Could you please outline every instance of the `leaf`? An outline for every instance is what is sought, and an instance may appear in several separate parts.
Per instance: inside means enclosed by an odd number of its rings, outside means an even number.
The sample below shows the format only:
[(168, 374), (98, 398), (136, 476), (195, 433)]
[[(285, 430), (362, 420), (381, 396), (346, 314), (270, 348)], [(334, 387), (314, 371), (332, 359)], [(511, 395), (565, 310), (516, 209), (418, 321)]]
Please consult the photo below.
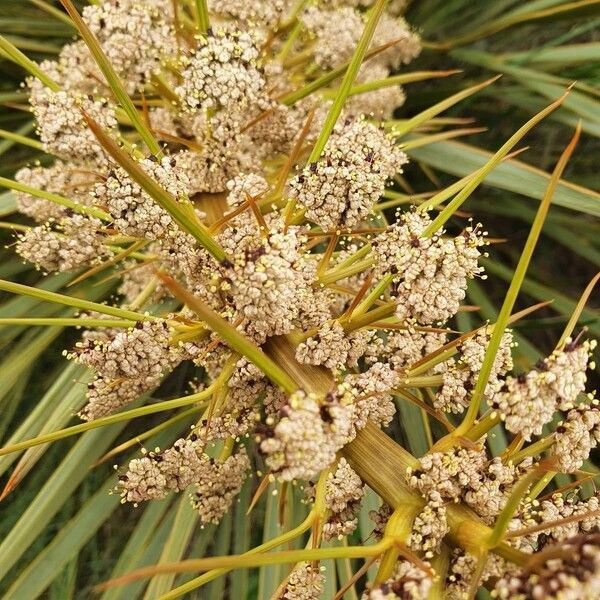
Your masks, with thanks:
[(159, 317), (144, 313), (144, 314), (120, 308), (61, 294), (43, 289), (4, 280), (0, 280), (0, 290), (31, 297), (41, 300), (69, 306), (89, 311), (94, 311), (123, 319), (136, 321), (159, 320)]
[[(527, 277), (523, 282), (522, 289), (524, 293), (536, 299), (553, 300), (551, 307), (561, 314), (570, 317), (576, 309), (577, 301), (559, 292), (554, 289), (531, 278)], [(484, 259), (480, 259), (487, 272), (498, 276), (506, 281), (510, 281), (513, 276), (513, 270), (496, 260)], [(600, 336), (600, 311), (592, 309), (584, 309), (581, 314), (582, 318), (589, 322), (587, 326), (590, 331), (595, 336)]]
[(4, 217), (13, 213), (17, 210), (17, 204), (15, 196), (10, 192), (5, 192), (0, 195), (0, 217)]
[(514, 276), (507, 291), (493, 331), (491, 335), (470, 401), (469, 406), (461, 424), (452, 435), (465, 435), (472, 426), (478, 415), (495, 358), (526, 273), (554, 195), (555, 190), (580, 137), (581, 130), (578, 126), (572, 139), (562, 154), (553, 172), (547, 190), (539, 207), (517, 265)]
[[(154, 563), (158, 560), (173, 524), (174, 512), (168, 511), (174, 496), (170, 496), (159, 502), (149, 502), (145, 508), (142, 516), (129, 537), (123, 550), (120, 554), (117, 562), (111, 573), (112, 577), (118, 576), (136, 568)], [(118, 588), (111, 588), (103, 593), (100, 600), (126, 600), (132, 598), (139, 598), (146, 582), (132, 582), (131, 584)]]
[[(482, 167), (491, 158), (491, 153), (464, 143), (452, 141), (443, 141), (408, 150), (407, 154), (416, 160), (421, 161), (444, 172), (463, 177)], [(485, 184), (497, 188), (511, 191), (536, 200), (541, 200), (550, 178), (546, 172), (514, 159), (501, 163), (485, 178)], [(553, 203), (554, 204), (596, 216), (600, 216), (600, 193), (561, 180), (557, 187)]]
[[(81, 365), (74, 363), (69, 363), (58, 375), (51, 387), (43, 396), (10, 438), (6, 441), (5, 445), (10, 446), (26, 438), (44, 434), (59, 429), (72, 419), (73, 413), (83, 406), (85, 402), (85, 383), (88, 378), (87, 369)], [(15, 488), (46, 452), (48, 444), (31, 448), (24, 453), (12, 473), (2, 492), (2, 499)], [(0, 473), (4, 472), (17, 458), (17, 453), (0, 457)]]
[(32, 195), (65, 207), (70, 209), (78, 213), (91, 216), (106, 221), (112, 221), (112, 217), (107, 213), (97, 208), (87, 206), (71, 200), (57, 194), (37, 189), (32, 187), (4, 177), (0, 177), (0, 186), (9, 188), (9, 189)]
[[(191, 507), (187, 492), (181, 493), (178, 501), (173, 508), (175, 512), (175, 518), (171, 529), (158, 562), (157, 564), (175, 562), (179, 560), (183, 557), (193, 535), (199, 520), (199, 513)], [(144, 600), (154, 600), (171, 589), (175, 578), (175, 574), (166, 574), (153, 578), (147, 588), (144, 596)]]
[(394, 126), (392, 132), (393, 136), (402, 137), (433, 118), (466, 98), (475, 94), (499, 79), (499, 75), (481, 83), (465, 89), (441, 101), (413, 117)]
[(355, 50), (336, 96), (322, 126), (318, 137), (308, 159), (308, 163), (312, 163), (317, 161), (321, 155), (338, 119), (355, 80), (373, 36), (375, 29), (384, 10), (387, 0), (376, 0), (369, 12), (369, 17)]
[[(288, 571), (283, 565), (270, 565), (260, 567), (258, 574), (258, 589), (257, 598), (269, 599), (278, 587), (283, 578), (287, 576)], [(278, 521), (278, 508), (279, 498), (272, 493), (277, 489), (277, 484), (271, 484), (268, 489), (266, 495), (266, 505), (264, 517), (264, 522), (262, 523), (263, 543), (265, 543), (281, 534)]]
[(104, 53), (98, 41), (78, 12), (71, 0), (60, 0), (89, 49), (96, 63), (102, 72), (111, 90), (149, 150), (156, 156), (162, 156), (162, 152), (158, 143), (146, 125), (123, 86), (122, 82)]
[(185, 289), (172, 278), (164, 273), (159, 272), (158, 275), (171, 292), (193, 311), (235, 351), (249, 359), (254, 365), (260, 369), (276, 384), (288, 393), (292, 393), (298, 389), (298, 385), (290, 378), (284, 370), (265, 354), (262, 350), (203, 302)]
[[(58, 575), (62, 567), (75, 557), (81, 549), (110, 517), (120, 503), (120, 495), (107, 493), (115, 485), (115, 477), (112, 473), (106, 480), (101, 483), (94, 494), (85, 503), (71, 520), (64, 524), (48, 545), (36, 555), (35, 559), (24, 568), (4, 596), (4, 600), (15, 598), (37, 598)], [(147, 526), (149, 521), (153, 526), (169, 506), (169, 500), (149, 504), (140, 522)], [(136, 528), (119, 559), (121, 564), (131, 557), (131, 551), (138, 553), (143, 546), (144, 537)], [(154, 437), (149, 444), (153, 446), (169, 443), (175, 439), (178, 430), (170, 431)], [(83, 469), (83, 476), (87, 475), (87, 470)], [(128, 458), (135, 458), (135, 454)], [(134, 548), (132, 542), (136, 543)]]
[[(490, 159), (473, 178), (469, 179), (463, 189), (444, 207), (440, 213), (427, 228), (423, 234), (424, 237), (429, 237), (442, 228), (445, 223), (479, 185), (493, 169), (500, 165), (513, 147), (534, 127), (548, 115), (561, 105), (567, 96), (568, 91), (551, 104), (519, 128), (501, 147)], [(435, 195), (432, 199), (432, 203), (436, 204)]]
[(225, 260), (226, 256), (224, 251), (211, 235), (209, 230), (198, 218), (189, 199), (180, 200), (174, 197), (145, 172), (135, 160), (119, 147), (113, 139), (90, 117), (84, 113), (84, 117), (88, 125), (102, 146), (114, 159), (147, 194), (169, 214), (182, 230), (188, 233), (198, 241), (217, 261), (221, 262)]
[(68, 499), (70, 495), (86, 476), (90, 466), (109, 446), (127, 423), (120, 423), (103, 429), (86, 433), (67, 454), (59, 466), (52, 474), (7, 536), (0, 542), (0, 555), (4, 558), (0, 562), (0, 580), (8, 573)]

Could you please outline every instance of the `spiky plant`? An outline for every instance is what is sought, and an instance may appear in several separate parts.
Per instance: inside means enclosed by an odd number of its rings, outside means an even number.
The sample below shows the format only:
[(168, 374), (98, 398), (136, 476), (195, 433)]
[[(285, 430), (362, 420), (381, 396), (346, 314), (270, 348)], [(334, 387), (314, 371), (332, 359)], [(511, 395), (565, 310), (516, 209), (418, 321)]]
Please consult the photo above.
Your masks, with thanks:
[[(596, 597), (599, 586), (599, 500), (586, 489), (596, 472), (588, 457), (600, 438), (600, 410), (585, 384), (598, 329), (597, 312), (584, 308), (599, 277), (593, 278), (577, 301), (560, 296), (554, 307), (567, 318), (545, 358), (514, 330), (553, 295), (525, 278), (552, 203), (597, 215), (597, 193), (561, 180), (582, 132), (594, 132), (588, 121), (578, 125), (549, 175), (515, 160), (522, 138), (583, 94), (546, 73), (542, 86), (552, 103), (535, 111), (490, 155), (451, 140), (475, 132), (444, 112), (498, 85), (494, 79), (469, 85), (402, 119), (403, 84), (450, 78), (456, 70), (403, 70), (420, 51), (420, 39), (401, 16), (404, 2), (228, 2), (129, 0), (95, 2), (81, 10), (64, 0), (65, 13), (40, 0), (32, 3), (79, 33), (81, 39), (63, 46), (55, 60), (32, 61), (21, 50), (46, 51), (11, 35), (0, 37), (0, 53), (29, 74), (25, 89), (9, 99), (12, 110), (29, 101), (39, 139), (30, 138), (27, 127), (3, 134), (9, 143), (31, 148), (41, 160), (0, 181), (13, 192), (3, 196), (2, 214), (12, 214), (13, 248), (39, 271), (13, 259), (3, 262), (0, 289), (15, 296), (0, 307), (4, 359), (0, 385), (5, 443), (0, 452), (0, 468), (7, 474), (0, 568), (5, 598), (88, 597), (97, 583), (103, 598), (278, 598), (462, 598), (492, 590), (501, 598)], [(514, 273), (487, 253), (499, 243), (464, 213), (482, 181), (537, 199), (537, 207), (509, 204), (506, 213), (533, 221), (527, 239), (519, 248)], [(553, 2), (531, 2), (529, 7), (444, 42), (426, 42), (435, 64), (450, 59), (475, 60), (462, 46), (512, 24), (548, 16)], [(431, 192), (413, 193), (402, 173), (410, 159), (419, 160), (429, 178), (439, 181), (426, 165), (463, 177)], [(474, 278), (485, 279), (484, 268), (511, 280), (497, 315)], [(511, 60), (478, 58), (478, 64), (511, 74), (525, 86), (536, 78), (513, 67)], [(413, 14), (427, 33), (427, 5), (447, 14), (464, 3), (428, 1)], [(599, 3), (574, 3), (554, 12), (579, 15)], [(552, 231), (565, 239), (564, 214), (555, 213)], [(542, 304), (517, 306), (521, 287)], [(471, 311), (480, 309), (485, 320), (472, 324)], [(507, 173), (521, 176), (519, 184), (506, 181)], [(469, 153), (481, 161), (466, 169)], [(467, 294), (479, 306), (461, 305)]]

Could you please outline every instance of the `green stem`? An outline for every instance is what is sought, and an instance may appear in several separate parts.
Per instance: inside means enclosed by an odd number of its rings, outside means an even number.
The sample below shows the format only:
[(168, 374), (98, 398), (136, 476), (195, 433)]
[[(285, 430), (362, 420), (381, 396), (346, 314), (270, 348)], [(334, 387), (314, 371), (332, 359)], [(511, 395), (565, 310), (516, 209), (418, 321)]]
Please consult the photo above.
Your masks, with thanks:
[(0, 128), (0, 138), (7, 139), (38, 150), (43, 151), (44, 149), (42, 142), (29, 138), (29, 137), (12, 132)]
[(13, 62), (20, 66), (50, 89), (51, 91), (56, 92), (60, 90), (60, 86), (51, 78), (42, 71), (36, 63), (31, 60), (2, 35), (0, 35), (0, 50)]
[(395, 276), (391, 274), (387, 274), (382, 279), (371, 291), (355, 309), (352, 313), (350, 320), (350, 322), (355, 318), (364, 315), (380, 297), (391, 283)]
[[(267, 565), (286, 564), (308, 561), (320, 561), (328, 559), (347, 558), (362, 558), (382, 554), (394, 543), (393, 539), (385, 538), (378, 543), (368, 546), (353, 546), (306, 549), (257, 554), (246, 553), (241, 555), (233, 555), (184, 560), (176, 563), (159, 564), (139, 569), (109, 582), (111, 586), (123, 584), (135, 580), (167, 573), (185, 573), (217, 569), (229, 570), (233, 569), (258, 567)], [(160, 600), (165, 600), (171, 596), (162, 596)]]
[(505, 506), (497, 518), (493, 529), (487, 541), (487, 548), (492, 549), (496, 547), (501, 541), (518, 507), (527, 491), (536, 480), (540, 478), (540, 469), (535, 469), (526, 475), (515, 485)]
[(108, 222), (112, 220), (111, 216), (107, 213), (97, 208), (89, 207), (59, 195), (34, 188), (7, 178), (0, 177), (0, 186), (34, 196), (69, 208), (78, 213), (94, 217)]
[(117, 446), (103, 456), (96, 464), (97, 465), (105, 462), (114, 456), (134, 446), (138, 445), (145, 440), (169, 428), (173, 425), (198, 412), (201, 408), (201, 406), (197, 406), (186, 410), (162, 422), (156, 426), (133, 438)]
[[(147, 314), (143, 314), (128, 310), (106, 305), (37, 288), (4, 280), (0, 280), (0, 290), (24, 296), (27, 296), (54, 303), (70, 306), (88, 311), (95, 311), (122, 319), (138, 322), (136, 321), (162, 320), (158, 317)], [(84, 320), (80, 323), (84, 326)]]
[(196, 20), (198, 29), (203, 35), (207, 32), (210, 27), (209, 17), (209, 13), (206, 0), (196, 0), (195, 4), (196, 6)]
[(34, 318), (0, 318), (0, 327), (4, 325), (18, 325), (41, 326), (81, 327), (90, 328), (130, 328), (134, 326), (136, 322), (128, 320), (113, 320), (93, 319), (71, 318)]
[(145, 172), (138, 162), (120, 148), (114, 140), (88, 115), (84, 113), (84, 118), (102, 146), (129, 175), (135, 182), (139, 184), (150, 197), (166, 211), (167, 211), (180, 228), (195, 238), (214, 258), (220, 262), (226, 259), (225, 252), (212, 236), (208, 228), (197, 218), (192, 205), (188, 199), (180, 200), (174, 197)]
[(376, 261), (375, 257), (371, 257), (341, 269), (339, 265), (319, 277), (319, 283), (326, 285), (362, 272), (374, 265)]
[(543, 438), (524, 448), (510, 456), (510, 460), (515, 464), (522, 462), (525, 458), (538, 456), (551, 447), (555, 443), (555, 439), (554, 435), (550, 435), (550, 436)]
[[(422, 71), (403, 74), (390, 76), (386, 78), (377, 80), (369, 81), (352, 86), (348, 95), (349, 97), (388, 87), (437, 78), (447, 77), (462, 72), (459, 70), (450, 70), (448, 71)], [(338, 90), (331, 90), (323, 94), (327, 97), (334, 97)]]
[[(300, 525), (283, 534), (272, 539), (267, 542), (256, 547), (243, 554), (243, 556), (260, 554), (292, 541), (310, 529), (314, 522), (315, 518), (314, 509)], [(229, 572), (231, 568), (220, 568), (211, 570), (200, 576), (172, 590), (158, 599), (160, 600), (174, 600)]]
[(0, 456), (27, 449), (38, 445), (56, 441), (94, 429), (133, 419), (190, 405), (199, 403), (212, 394), (214, 390), (214, 384), (197, 394), (161, 402), (97, 419), (43, 435), (11, 445), (0, 448)]

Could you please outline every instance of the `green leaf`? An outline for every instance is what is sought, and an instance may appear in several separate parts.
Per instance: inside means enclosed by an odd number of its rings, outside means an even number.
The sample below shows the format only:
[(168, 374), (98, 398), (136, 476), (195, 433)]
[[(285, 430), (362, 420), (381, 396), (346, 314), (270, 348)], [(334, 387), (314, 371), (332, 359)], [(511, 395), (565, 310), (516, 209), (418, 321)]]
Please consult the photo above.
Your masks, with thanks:
[(10, 192), (5, 192), (0, 195), (0, 217), (4, 217), (13, 213), (17, 210), (17, 204), (15, 196)]
[[(168, 511), (174, 496), (172, 495), (161, 501), (150, 502), (145, 506), (142, 517), (136, 525), (119, 557), (111, 574), (112, 578), (140, 567), (155, 563), (158, 559), (170, 532), (175, 515), (172, 511)], [(146, 582), (138, 581), (124, 586), (107, 589), (101, 596), (101, 600), (123, 600), (139, 597)]]
[(352, 57), (337, 94), (322, 126), (318, 137), (308, 159), (308, 163), (316, 162), (320, 157), (340, 114), (361, 66), (368, 48), (371, 42), (377, 24), (385, 7), (387, 0), (376, 0), (370, 11), (368, 20)]
[(113, 441), (127, 423), (119, 423), (103, 429), (86, 433), (67, 454), (59, 466), (52, 474), (7, 536), (0, 543), (0, 554), (3, 558), (0, 562), (0, 580), (8, 573), (68, 499), (70, 495), (86, 476), (88, 469)]
[[(110, 517), (120, 503), (120, 497), (116, 494), (109, 494), (109, 490), (115, 485), (115, 477), (113, 473), (106, 480), (102, 482), (90, 499), (88, 499), (73, 518), (62, 526), (58, 533), (44, 549), (20, 573), (5, 595), (4, 600), (15, 598), (37, 598), (58, 575), (62, 567), (75, 557), (81, 549)], [(141, 522), (147, 527), (149, 522), (155, 526), (158, 519), (162, 518), (170, 502), (166, 501), (150, 503), (143, 516)], [(144, 535), (136, 528), (118, 562), (122, 565), (132, 554), (137, 554), (144, 546)], [(169, 443), (176, 437), (176, 432), (172, 430), (152, 439), (150, 443), (154, 446)], [(145, 533), (154, 533), (154, 526), (151, 531)], [(128, 458), (135, 458), (135, 454)], [(140, 531), (145, 532), (142, 526)]]
[(464, 435), (474, 423), (478, 415), (491, 370), (503, 336), (522, 284), (553, 198), (556, 187), (580, 136), (581, 129), (579, 127), (561, 156), (554, 170), (544, 197), (539, 207), (520, 257), (512, 280), (507, 291), (493, 331), (491, 335), (470, 401), (469, 407), (461, 424), (453, 434)]
[(168, 275), (159, 272), (158, 275), (175, 296), (181, 300), (189, 308), (196, 313), (201, 320), (205, 322), (207, 326), (213, 330), (235, 351), (249, 359), (254, 365), (260, 369), (277, 385), (289, 394), (296, 391), (299, 387), (284, 370), (270, 358), (257, 346), (202, 301), (189, 292)]
[[(432, 222), (422, 235), (429, 237), (442, 228), (445, 223), (480, 184), (492, 170), (496, 168), (503, 160), (514, 146), (535, 126), (548, 115), (559, 107), (567, 96), (564, 92), (561, 97), (532, 118), (518, 129), (486, 163), (476, 175), (468, 181), (462, 190), (445, 206), (437, 217)], [(435, 195), (432, 199), (432, 203), (435, 204)]]
[[(563, 294), (552, 288), (533, 279), (529, 276), (523, 282), (522, 287), (522, 291), (533, 298), (541, 300), (552, 300), (551, 308), (559, 313), (568, 317), (573, 313), (577, 305), (577, 300)], [(481, 263), (485, 268), (488, 273), (495, 275), (506, 281), (510, 281), (513, 276), (513, 270), (497, 260), (493, 260), (482, 258)], [(594, 336), (600, 336), (600, 311), (588, 308), (583, 310), (581, 314), (582, 318), (588, 321), (588, 328)]]
[[(183, 492), (173, 509), (175, 513), (173, 525), (160, 557), (158, 564), (176, 562), (183, 558), (199, 520), (199, 514), (191, 507), (187, 492)], [(153, 600), (172, 589), (176, 574), (166, 574), (154, 577), (149, 583), (144, 596), (144, 600)]]
[[(463, 177), (482, 167), (492, 155), (490, 152), (457, 141), (444, 141), (408, 150), (407, 153), (414, 159), (423, 162), (444, 172)], [(536, 200), (541, 200), (550, 178), (548, 174), (521, 161), (510, 159), (500, 164), (485, 178), (485, 184), (496, 188), (508, 190)], [(600, 217), (600, 194), (592, 190), (561, 180), (557, 187), (553, 203), (574, 210)]]
[(199, 220), (189, 199), (177, 199), (164, 189), (140, 167), (139, 163), (121, 149), (111, 137), (105, 133), (99, 125), (88, 115), (84, 114), (85, 119), (102, 146), (129, 175), (134, 181), (140, 185), (149, 196), (167, 212), (181, 228), (195, 238), (217, 261), (222, 262), (227, 258), (224, 251), (212, 236), (208, 228)]

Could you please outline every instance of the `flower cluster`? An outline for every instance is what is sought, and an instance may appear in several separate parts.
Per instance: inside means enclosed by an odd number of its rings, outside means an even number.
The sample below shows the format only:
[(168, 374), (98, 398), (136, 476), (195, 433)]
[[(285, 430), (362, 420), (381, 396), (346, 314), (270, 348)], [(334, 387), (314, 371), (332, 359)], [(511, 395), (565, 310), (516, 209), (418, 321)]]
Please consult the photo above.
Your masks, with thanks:
[[(404, 451), (396, 487), (381, 498), (409, 497), (405, 529), (380, 562), (384, 575), (366, 589), (364, 599), (427, 598), (435, 581), (430, 571), (449, 561), (445, 583), (450, 597), (463, 598), (474, 575), (502, 597), (582, 597), (597, 584), (598, 498), (541, 497), (533, 483), (523, 494), (519, 483), (548, 470), (577, 473), (600, 441), (600, 410), (596, 399), (584, 393), (595, 341), (568, 340), (527, 372), (513, 375), (512, 333), (504, 330), (496, 356), (490, 356), (491, 324), (457, 334), (463, 322), (457, 315), (470, 279), (484, 275), (479, 260), (488, 241), (480, 226), (461, 222), (422, 204), (391, 214), (398, 177), (408, 162), (391, 118), (406, 96), (388, 77), (419, 54), (420, 41), (402, 18), (403, 0), (392, 1), (375, 28), (369, 58), (360, 68), (341, 112), (337, 112), (340, 84), (330, 72), (349, 63), (370, 15), (368, 0), (330, 0), (314, 3), (214, 1), (207, 29), (189, 17), (202, 4), (136, 0), (110, 0), (85, 7), (82, 16), (133, 103), (117, 104), (114, 77), (105, 77), (82, 40), (65, 46), (55, 60), (40, 63), (47, 80), (28, 79), (29, 99), (44, 150), (57, 159), (50, 165), (33, 164), (18, 171), (18, 208), (33, 224), (20, 226), (15, 249), (25, 259), (47, 271), (73, 272), (79, 280), (98, 276), (117, 279), (121, 310), (98, 303), (76, 320), (85, 331), (66, 356), (91, 370), (81, 419), (89, 421), (114, 413), (154, 391), (164, 398), (182, 381), (194, 391), (180, 402), (194, 423), (170, 448), (145, 451), (120, 473), (118, 488), (123, 502), (139, 503), (186, 491), (202, 523), (217, 523), (230, 510), (253, 464), (290, 492), (287, 482), (303, 480), (311, 505), (313, 545), (353, 534), (367, 483), (377, 490), (377, 479), (350, 450), (372, 434), (404, 427), (404, 402), (412, 402), (422, 413), (431, 448), (418, 459)], [(540, 552), (547, 543), (564, 543), (581, 564), (567, 556), (551, 557), (534, 573), (492, 553), (484, 566), (471, 547), (448, 549), (447, 539), (455, 545), (456, 509), (483, 528), (493, 527), (506, 507), (514, 508), (503, 544), (519, 556)], [(317, 559), (302, 557), (279, 588), (280, 599), (314, 600), (324, 592), (324, 577)], [(486, 444), (498, 424), (511, 436), (504, 454), (487, 452)], [(388, 541), (393, 508), (384, 504), (376, 514), (376, 537)], [(482, 390), (489, 409), (472, 425), (473, 389)], [(463, 426), (455, 415), (467, 412)], [(179, 414), (168, 425), (176, 430)], [(554, 522), (541, 534), (540, 524)]]
[(479, 249), (485, 242), (484, 234), (476, 227), (467, 227), (461, 235), (450, 239), (445, 238), (442, 231), (433, 232), (430, 236), (423, 235), (432, 223), (428, 213), (416, 209), (398, 215), (398, 220), (385, 232), (379, 235), (372, 243), (377, 260), (377, 272), (397, 275), (395, 298), (397, 305), (396, 315), (402, 319), (412, 319), (423, 325), (444, 322), (457, 313), (460, 303), (464, 299), (468, 280), (482, 273), (483, 269), (478, 265)]
[(301, 173), (290, 182), (290, 191), (306, 209), (306, 217), (325, 230), (340, 228), (352, 228), (366, 218), (383, 192), (387, 180), (393, 175), (400, 172), (407, 161), (406, 155), (394, 145), (392, 140), (381, 130), (361, 118), (337, 125), (321, 158), (316, 162), (308, 164)]

